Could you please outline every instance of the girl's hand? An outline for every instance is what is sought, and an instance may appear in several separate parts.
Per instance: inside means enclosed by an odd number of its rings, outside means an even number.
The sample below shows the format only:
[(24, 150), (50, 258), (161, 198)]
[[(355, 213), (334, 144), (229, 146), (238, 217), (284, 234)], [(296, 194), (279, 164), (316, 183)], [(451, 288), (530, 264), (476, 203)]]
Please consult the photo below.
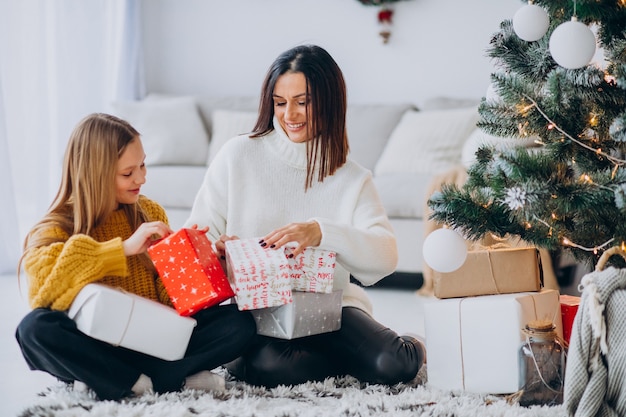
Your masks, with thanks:
[(219, 239), (215, 242), (215, 246), (217, 253), (218, 257), (222, 260), (226, 259), (225, 255), (226, 253), (225, 246), (225, 242), (229, 240), (236, 240), (240, 238), (237, 236), (233, 236), (221, 235)]
[(240, 238), (236, 236), (221, 235), (219, 239), (215, 243), (215, 247), (222, 267), (225, 273), (227, 270), (226, 259), (226, 255), (225, 242), (229, 240), (235, 240)]
[(209, 227), (207, 226), (203, 227), (202, 229), (198, 229), (198, 225), (197, 224), (193, 224), (191, 227), (191, 229), (198, 230), (203, 233), (205, 234), (209, 231)]
[(262, 238), (260, 242), (261, 246), (277, 249), (290, 242), (297, 242), (298, 245), (289, 257), (294, 257), (303, 252), (305, 248), (312, 246), (318, 246), (321, 242), (322, 235), (320, 226), (316, 221), (300, 223), (292, 223), (271, 232)]
[(135, 232), (127, 239), (123, 243), (124, 254), (128, 256), (140, 254), (146, 252), (148, 247), (156, 240), (163, 238), (173, 233), (170, 227), (160, 221), (156, 221), (152, 222), (148, 222), (141, 224)]

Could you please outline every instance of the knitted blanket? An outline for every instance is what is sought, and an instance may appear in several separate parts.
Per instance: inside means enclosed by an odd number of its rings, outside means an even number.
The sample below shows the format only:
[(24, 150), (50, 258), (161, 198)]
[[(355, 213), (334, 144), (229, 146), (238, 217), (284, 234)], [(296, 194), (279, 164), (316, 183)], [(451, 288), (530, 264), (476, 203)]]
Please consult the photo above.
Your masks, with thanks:
[(583, 277), (581, 282), (582, 294), (578, 312), (574, 321), (567, 359), (564, 388), (564, 404), (569, 416), (626, 416), (626, 269), (617, 269), (610, 267), (604, 270), (591, 272)]

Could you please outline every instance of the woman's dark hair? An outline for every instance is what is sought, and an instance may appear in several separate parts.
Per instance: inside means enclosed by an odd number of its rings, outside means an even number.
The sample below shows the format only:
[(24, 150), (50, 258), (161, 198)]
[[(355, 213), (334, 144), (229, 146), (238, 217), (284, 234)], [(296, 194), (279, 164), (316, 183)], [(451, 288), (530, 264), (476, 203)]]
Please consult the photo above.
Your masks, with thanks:
[(305, 190), (312, 186), (316, 174), (318, 182), (322, 182), (326, 176), (331, 175), (346, 162), (349, 149), (346, 128), (346, 118), (347, 102), (345, 81), (341, 69), (327, 51), (317, 45), (301, 45), (286, 51), (279, 56), (270, 67), (262, 86), (261, 92), (258, 119), (250, 137), (261, 137), (273, 131), (274, 104), (273, 95), (277, 79), (285, 73), (302, 73), (306, 79), (308, 99), (311, 105), (307, 109), (311, 140), (307, 141), (307, 173)]

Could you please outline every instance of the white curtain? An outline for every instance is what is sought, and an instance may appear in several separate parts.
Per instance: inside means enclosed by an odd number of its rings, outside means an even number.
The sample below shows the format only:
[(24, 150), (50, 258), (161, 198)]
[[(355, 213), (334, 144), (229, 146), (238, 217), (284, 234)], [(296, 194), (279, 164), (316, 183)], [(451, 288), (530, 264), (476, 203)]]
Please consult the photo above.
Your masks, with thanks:
[(2, 88), (2, 81), (0, 78), (0, 197), (0, 211), (2, 218), (0, 225), (0, 274), (12, 272), (15, 272), (19, 254), (19, 236), (17, 224), (17, 213), (12, 182), (9, 180), (11, 175), (11, 163), (8, 150), (8, 140), (6, 132), (6, 121), (3, 101)]
[[(21, 253), (21, 241), (30, 228), (45, 212), (58, 188), (63, 154), (70, 132), (80, 119), (90, 113), (107, 111), (112, 101), (136, 99), (143, 95), (144, 89), (141, 48), (140, 0), (0, 0), (0, 86), (0, 100), (4, 105), (4, 113), (0, 112), (0, 128), (5, 134), (0, 148), (2, 169), (0, 176), (2, 231), (0, 238), (0, 271), (15, 270), (16, 253)], [(5, 224), (18, 229), (4, 233)]]

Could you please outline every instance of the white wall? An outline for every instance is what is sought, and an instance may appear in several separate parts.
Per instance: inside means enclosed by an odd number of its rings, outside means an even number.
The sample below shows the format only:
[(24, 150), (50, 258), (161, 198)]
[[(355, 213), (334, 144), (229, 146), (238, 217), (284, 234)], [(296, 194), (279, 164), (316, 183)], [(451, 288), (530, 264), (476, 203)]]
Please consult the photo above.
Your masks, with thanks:
[(377, 8), (360, 4), (357, 0), (143, 0), (144, 38), (148, 92), (225, 96), (234, 95), (257, 95), (267, 68), (279, 53), (299, 43), (315, 43), (327, 49), (343, 69), (348, 87), (349, 101), (362, 103), (408, 101), (419, 105), (426, 98), (441, 95), (457, 97), (479, 98), (485, 95), (493, 67), (485, 52), (491, 37), (498, 29), (501, 21), (512, 18), (515, 11), (524, 4), (519, 0), (412, 0), (395, 3), (391, 40), (384, 45), (378, 33)]

